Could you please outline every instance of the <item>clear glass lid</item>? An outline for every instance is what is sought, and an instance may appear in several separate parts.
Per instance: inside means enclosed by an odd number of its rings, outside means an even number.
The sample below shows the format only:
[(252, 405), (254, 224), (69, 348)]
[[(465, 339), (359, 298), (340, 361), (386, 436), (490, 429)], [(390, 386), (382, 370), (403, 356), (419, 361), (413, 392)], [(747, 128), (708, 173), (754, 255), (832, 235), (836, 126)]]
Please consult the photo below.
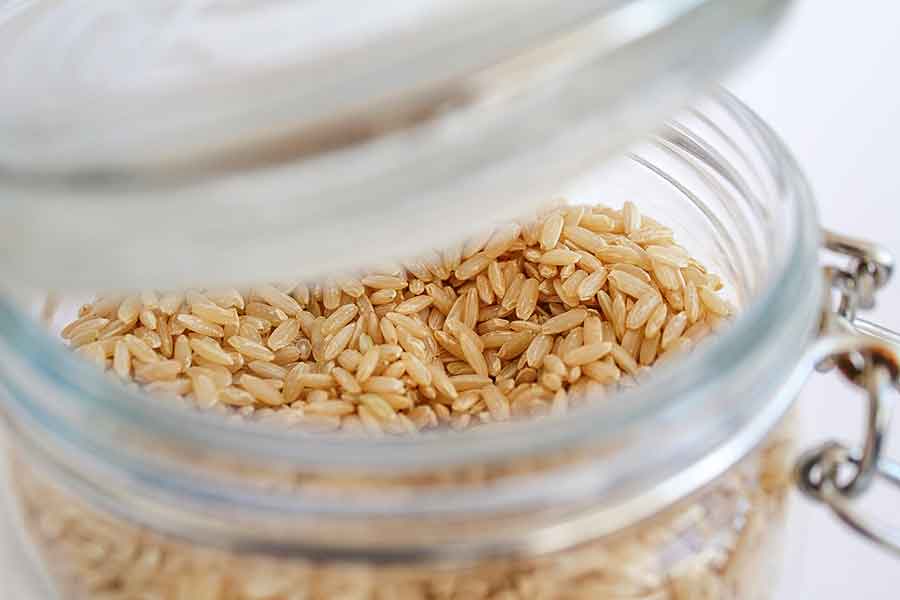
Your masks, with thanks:
[(765, 36), (787, 0), (528, 0), (385, 2), (373, 3), (210, 0), (140, 3), (21, 0), (0, 7), (0, 194), (0, 269), (6, 277), (43, 287), (97, 288), (177, 285), (321, 275), (438, 246), (471, 234), (473, 211), (489, 222), (526, 213), (567, 181), (657, 124)]

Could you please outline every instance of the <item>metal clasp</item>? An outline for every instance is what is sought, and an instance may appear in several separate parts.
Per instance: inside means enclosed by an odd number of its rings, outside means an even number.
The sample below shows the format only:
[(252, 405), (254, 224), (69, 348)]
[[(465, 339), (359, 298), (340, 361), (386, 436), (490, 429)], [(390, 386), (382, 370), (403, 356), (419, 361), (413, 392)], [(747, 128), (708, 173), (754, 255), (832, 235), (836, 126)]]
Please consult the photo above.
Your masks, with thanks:
[(824, 235), (825, 248), (843, 258), (843, 264), (824, 266), (824, 273), (829, 284), (821, 322), (822, 369), (837, 367), (846, 378), (864, 392), (868, 403), (865, 439), (859, 447), (851, 448), (837, 441), (828, 441), (804, 453), (799, 459), (795, 473), (798, 486), (805, 495), (829, 506), (840, 519), (865, 537), (900, 555), (900, 530), (867, 517), (854, 507), (853, 501), (865, 492), (877, 477), (900, 487), (900, 464), (883, 457), (884, 440), (890, 424), (896, 393), (900, 388), (900, 360), (897, 353), (900, 348), (900, 334), (859, 318), (859, 310), (874, 308), (877, 291), (887, 284), (893, 272), (894, 260), (887, 250), (869, 242), (826, 231)]
[(894, 259), (892, 254), (886, 249), (869, 241), (850, 237), (825, 229), (823, 245), (826, 249), (849, 260), (847, 265), (839, 266), (829, 266), (825, 268), (831, 279), (833, 285), (841, 294), (841, 303), (834, 312), (853, 322), (859, 309), (868, 310), (874, 308), (876, 292), (885, 286), (891, 278), (894, 268)]

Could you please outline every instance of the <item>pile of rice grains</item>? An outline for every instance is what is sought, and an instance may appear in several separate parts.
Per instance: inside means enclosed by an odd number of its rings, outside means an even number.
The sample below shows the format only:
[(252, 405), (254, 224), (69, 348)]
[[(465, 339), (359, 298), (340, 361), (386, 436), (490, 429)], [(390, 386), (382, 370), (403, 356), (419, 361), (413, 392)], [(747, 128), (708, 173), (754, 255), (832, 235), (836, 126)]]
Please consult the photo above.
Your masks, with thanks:
[(81, 309), (80, 316), (61, 331), (76, 352), (148, 390), (172, 394), (201, 409), (317, 431), (359, 432), (372, 435), (407, 434), (447, 426), (457, 431), (520, 417), (562, 413), (572, 404), (594, 398), (611, 388), (633, 385), (653, 365), (691, 348), (734, 311), (719, 294), (723, 283), (674, 242), (673, 232), (626, 203), (620, 211), (601, 206), (557, 207), (532, 222), (498, 227), (451, 249), (354, 277), (336, 277), (319, 285), (273, 283), (246, 289), (202, 289), (103, 297)]

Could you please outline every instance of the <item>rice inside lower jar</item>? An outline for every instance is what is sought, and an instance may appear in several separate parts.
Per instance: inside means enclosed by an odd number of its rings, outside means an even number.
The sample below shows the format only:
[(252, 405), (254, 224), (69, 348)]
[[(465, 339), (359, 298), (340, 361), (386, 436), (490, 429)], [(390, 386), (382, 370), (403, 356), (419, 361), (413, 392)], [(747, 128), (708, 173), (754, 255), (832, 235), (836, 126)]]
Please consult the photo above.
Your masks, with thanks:
[[(245, 290), (222, 288), (109, 295), (83, 306), (61, 333), (75, 352), (130, 386), (136, 384), (165, 402), (216, 414), (233, 421), (250, 421), (325, 435), (395, 436), (452, 434), (495, 427), (514, 427), (516, 420), (555, 417), (590, 402), (615, 401), (615, 393), (652, 376), (653, 367), (688, 352), (726, 323), (734, 311), (721, 280), (676, 243), (673, 231), (627, 202), (618, 211), (604, 206), (556, 206), (534, 219), (490, 229), (452, 249), (363, 273), (336, 277), (317, 284), (269, 283)], [(218, 550), (184, 542), (89, 508), (15, 462), (13, 470), (29, 530), (68, 597), (291, 600), (297, 598), (765, 598), (768, 591), (754, 576), (777, 549), (777, 532), (767, 525), (781, 516), (788, 482), (788, 437), (778, 432), (740, 466), (686, 500), (621, 535), (532, 559), (489, 560), (460, 568), (388, 567), (276, 558)], [(365, 487), (369, 481), (350, 482), (338, 476), (318, 482), (324, 488)], [(478, 485), (491, 485), (492, 475), (449, 473), (434, 479), (469, 478)], [(292, 475), (264, 485), (301, 486)]]

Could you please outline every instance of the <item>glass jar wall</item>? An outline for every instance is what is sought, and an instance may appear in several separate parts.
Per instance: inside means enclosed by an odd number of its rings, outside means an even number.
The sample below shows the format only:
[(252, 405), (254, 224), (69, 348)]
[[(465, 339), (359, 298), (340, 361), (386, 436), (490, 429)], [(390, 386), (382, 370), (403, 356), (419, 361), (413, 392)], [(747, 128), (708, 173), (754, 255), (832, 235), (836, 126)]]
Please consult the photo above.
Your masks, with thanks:
[(673, 599), (763, 600), (771, 598), (780, 568), (787, 495), (791, 485), (791, 437), (784, 429), (769, 437), (760, 449), (699, 492), (620, 533), (560, 551), (529, 557), (500, 557), (459, 564), (376, 564), (368, 561), (316, 560), (302, 556), (282, 557), (271, 554), (229, 550), (168, 535), (91, 505), (32, 468), (27, 457), (13, 453), (12, 470), (14, 494), (19, 498), (25, 529), (61, 598), (86, 599), (138, 598), (274, 600), (350, 598), (455, 599)]
[[(38, 325), (44, 302), (22, 307), (30, 294), (14, 289), (0, 304), (0, 360), (6, 394), (12, 487), (24, 529), (60, 598), (264, 599), (329, 598), (732, 598), (738, 600), (766, 598), (771, 591), (790, 469), (790, 427), (778, 429), (809, 366), (803, 359), (818, 322), (821, 283), (817, 266), (818, 228), (807, 189), (792, 160), (765, 125), (725, 93), (671, 123), (644, 145), (560, 191), (573, 203), (637, 203), (645, 213), (671, 226), (684, 246), (724, 279), (729, 299), (740, 308), (735, 319), (694, 351), (658, 369), (636, 388), (589, 402), (568, 414), (524, 422), (501, 429), (375, 440), (311, 435), (195, 414), (116, 385), (66, 350)], [(50, 321), (55, 333), (77, 311), (77, 298), (64, 298)]]

